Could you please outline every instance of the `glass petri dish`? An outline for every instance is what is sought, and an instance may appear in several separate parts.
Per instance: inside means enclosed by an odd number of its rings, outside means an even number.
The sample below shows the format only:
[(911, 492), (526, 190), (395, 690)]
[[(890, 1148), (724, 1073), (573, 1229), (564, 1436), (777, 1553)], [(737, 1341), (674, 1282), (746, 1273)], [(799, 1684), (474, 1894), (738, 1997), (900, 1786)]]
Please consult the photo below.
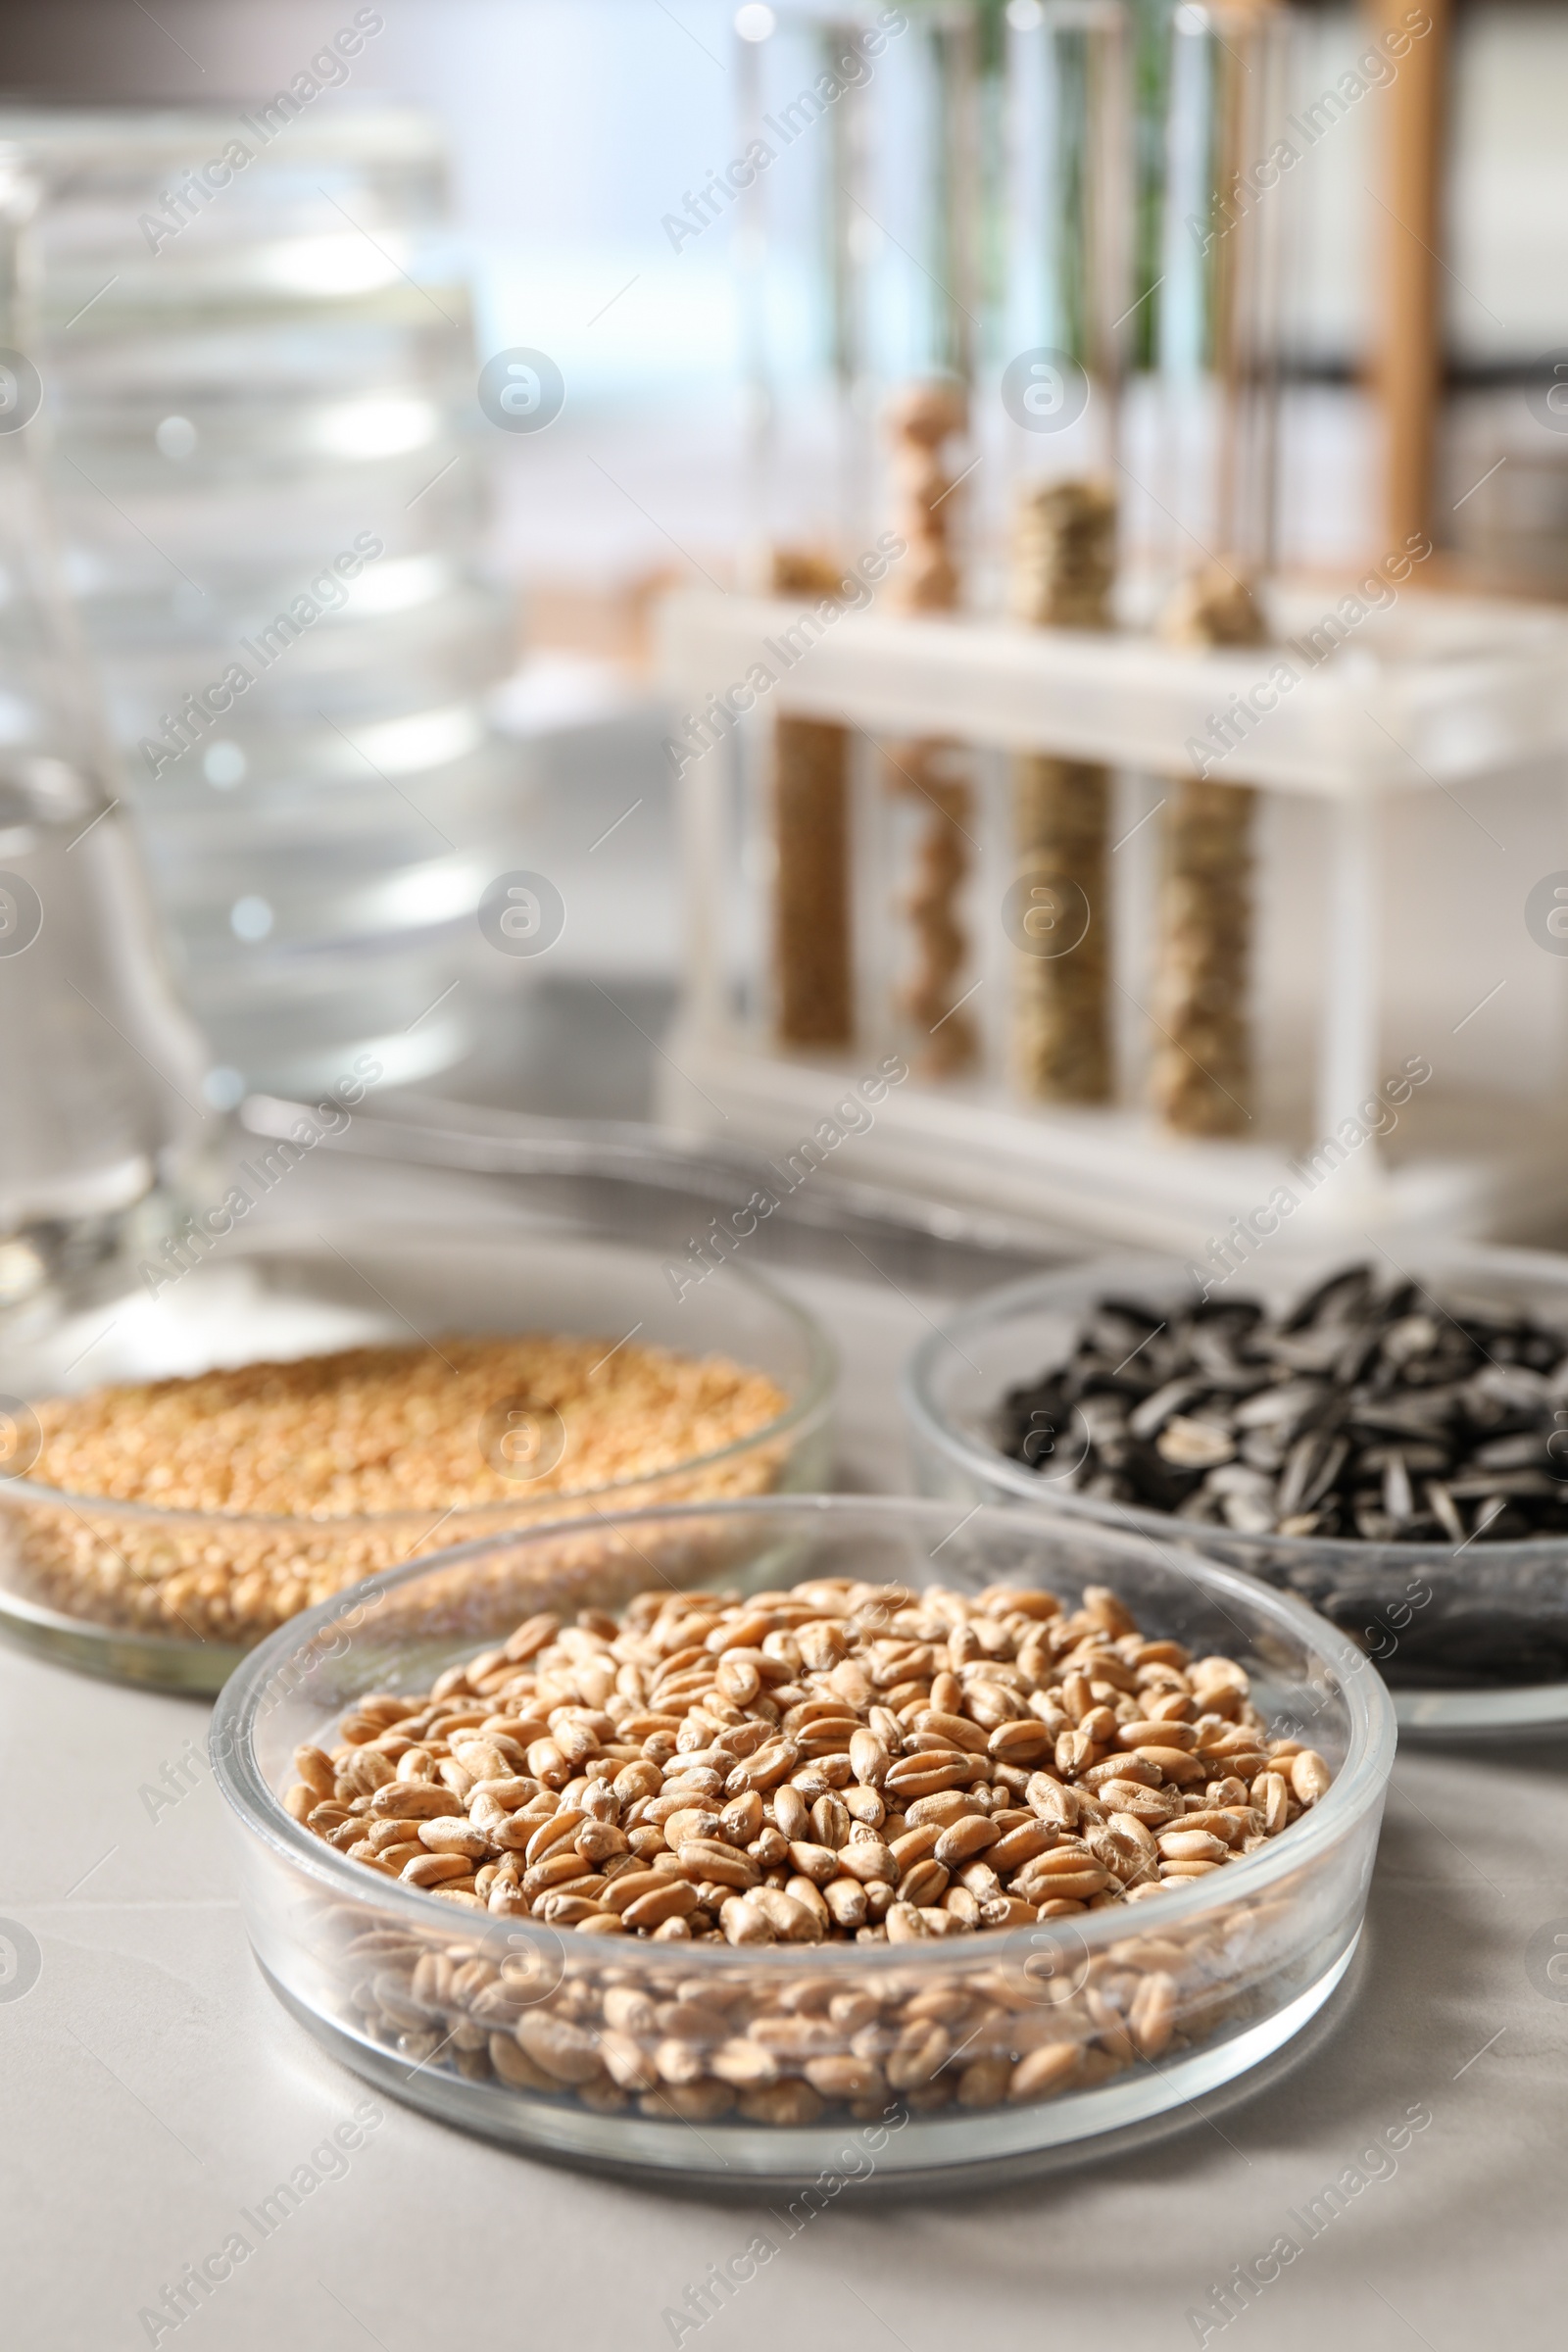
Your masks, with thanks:
[[(523, 1532), (412, 1565), (294, 1620), (245, 1661), (220, 1697), (211, 1732), (215, 1771), (234, 1817), (244, 1912), (257, 1960), (284, 2006), (343, 2062), (391, 2095), (506, 2145), (604, 2170), (749, 2186), (876, 2173), (885, 2180), (1032, 2168), (1167, 2121), (1284, 2051), (1342, 1984), (1357, 1943), (1396, 1739), (1390, 1696), (1360, 1650), (1292, 1598), (1214, 1563), (1175, 1559), (1141, 1540), (1054, 1515), (880, 1496), (755, 1496), (699, 1510), (673, 1506)], [(904, 1941), (752, 1947), (575, 1932), (453, 1904), (349, 1860), (303, 1828), (284, 1808), (296, 1744), (321, 1742), (368, 1692), (419, 1691), (542, 1610), (614, 1609), (647, 1585), (753, 1593), (832, 1576), (976, 1592), (996, 1580), (1053, 1590), (1070, 1607), (1092, 1584), (1110, 1587), (1149, 1634), (1237, 1657), (1271, 1727), (1318, 1748), (1335, 1775), (1325, 1797), (1264, 1849), (1160, 1896), (1001, 1932)], [(676, 1999), (721, 2036), (766, 2038), (795, 2092), (783, 2116), (761, 2121), (700, 2066), (673, 2098), (658, 2051)], [(1056, 2090), (956, 2096), (969, 2013), (1007, 2011), (1006, 2049), (1054, 2047)], [(808, 2056), (891, 2062), (916, 2019), (927, 2042), (917, 2083), (850, 2102), (804, 2080)], [(1157, 1976), (1170, 2033), (1140, 2057), (1102, 2000)], [(629, 2040), (658, 2088), (639, 2095), (606, 2071), (602, 2043), (612, 1990), (622, 2074)], [(808, 2013), (813, 2031), (783, 2050), (775, 2021)], [(567, 2081), (518, 2063), (517, 2049), (552, 2052)]]
[[(676, 1296), (660, 1255), (592, 1232), (501, 1229), (467, 1235), (422, 1226), (346, 1225), (235, 1233), (152, 1298), (145, 1289), (31, 1328), (13, 1322), (0, 1337), (0, 1453), (15, 1467), (0, 1478), (0, 1632), (61, 1661), (116, 1679), (195, 1693), (215, 1694), (249, 1648), (292, 1612), (413, 1557), (562, 1514), (820, 1486), (830, 1470), (836, 1356), (815, 1321), (766, 1282), (729, 1262)], [(327, 1517), (173, 1509), (58, 1490), (25, 1474), (36, 1449), (35, 1402), (108, 1382), (141, 1382), (366, 1345), (438, 1345), (442, 1335), (534, 1333), (602, 1339), (609, 1352), (631, 1340), (692, 1357), (721, 1356), (769, 1378), (788, 1402), (745, 1435), (704, 1453), (644, 1461), (634, 1476), (575, 1486), (545, 1413), (530, 1419), (527, 1399), (497, 1400), (521, 1416), (499, 1435), (515, 1494), (501, 1500)]]
[[(1568, 1722), (1568, 1539), (1557, 1537), (1482, 1544), (1380, 1543), (1311, 1537), (1253, 1537), (1075, 1493), (1067, 1482), (1076, 1450), (1070, 1436), (1041, 1473), (1002, 1453), (996, 1440), (997, 1413), (1004, 1394), (1066, 1359), (1086, 1313), (1106, 1294), (1184, 1307), (1194, 1298), (1193, 1275), (1182, 1260), (1128, 1252), (1005, 1286), (971, 1303), (914, 1348), (900, 1383), (915, 1483), (923, 1493), (972, 1500), (1021, 1501), (1156, 1540), (1170, 1552), (1217, 1559), (1292, 1592), (1340, 1627), (1373, 1659), (1389, 1684), (1402, 1728), (1439, 1735), (1519, 1731)], [(1411, 1245), (1388, 1270), (1427, 1285), (1444, 1303), (1528, 1309), (1536, 1319), (1568, 1335), (1568, 1256), (1489, 1245)], [(1343, 1250), (1250, 1264), (1219, 1296), (1281, 1305), (1349, 1258)]]

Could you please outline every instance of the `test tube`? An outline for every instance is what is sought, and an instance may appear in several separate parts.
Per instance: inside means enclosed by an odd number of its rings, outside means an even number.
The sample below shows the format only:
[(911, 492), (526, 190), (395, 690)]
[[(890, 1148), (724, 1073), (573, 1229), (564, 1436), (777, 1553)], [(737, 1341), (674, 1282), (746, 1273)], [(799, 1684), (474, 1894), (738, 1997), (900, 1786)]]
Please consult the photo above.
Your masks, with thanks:
[[(1168, 34), (1163, 269), (1158, 293), (1158, 370), (1163, 461), (1159, 500), (1167, 514), (1163, 634), (1194, 647), (1263, 644), (1268, 633), (1257, 588), (1274, 560), (1277, 520), (1279, 296), (1285, 206), (1281, 153), (1289, 14), (1273, 0), (1186, 1), (1174, 11)], [(1172, 779), (1164, 820), (1165, 869), (1158, 939), (1151, 1087), (1154, 1107), (1173, 1132), (1204, 1136), (1244, 1135), (1252, 1122), (1254, 1083), (1250, 989), (1254, 791), (1245, 783), (1188, 776)]]
[[(976, 380), (984, 356), (983, 228), (986, 185), (982, 140), (986, 9), (972, 0), (917, 0), (906, 10), (907, 29), (889, 55), (862, 203), (872, 256), (868, 332), (881, 394), (888, 509), (905, 550), (891, 572), (888, 605), (912, 616), (956, 612), (965, 604), (975, 552), (965, 489)], [(888, 865), (900, 878), (888, 954), (896, 1024), (916, 1072), (939, 1080), (964, 1074), (980, 1059), (980, 1030), (967, 1004), (974, 944), (964, 905), (973, 863), (976, 793), (972, 754), (960, 743), (927, 738), (888, 743), (882, 768), (891, 822), (884, 830)]]
[[(1000, 408), (1013, 512), (1011, 614), (1026, 625), (1102, 630), (1112, 626), (1117, 541), (1119, 412), (1131, 297), (1129, 263), (1132, 141), (1125, 12), (1115, 0), (1010, 0), (1008, 23), (1006, 350), (1000, 379)], [(1111, 778), (1101, 764), (1031, 752), (1012, 761), (1013, 904), (1026, 908), (1015, 936), (1011, 1060), (1015, 1084), (1027, 1099), (1045, 1102), (1098, 1102), (1113, 1095), (1107, 842)]]
[[(747, 5), (734, 16), (739, 200), (736, 235), (748, 487), (740, 580), (752, 591), (808, 601), (835, 593), (847, 561), (861, 543), (870, 513), (872, 395), (867, 378), (863, 239), (856, 236), (853, 195), (864, 180), (865, 96), (881, 42), (874, 14)], [(773, 718), (756, 765), (771, 881), (768, 1003), (773, 1042), (789, 1051), (831, 1051), (849, 1047), (856, 1029), (853, 878), (852, 745), (848, 729), (824, 717), (783, 712)]]

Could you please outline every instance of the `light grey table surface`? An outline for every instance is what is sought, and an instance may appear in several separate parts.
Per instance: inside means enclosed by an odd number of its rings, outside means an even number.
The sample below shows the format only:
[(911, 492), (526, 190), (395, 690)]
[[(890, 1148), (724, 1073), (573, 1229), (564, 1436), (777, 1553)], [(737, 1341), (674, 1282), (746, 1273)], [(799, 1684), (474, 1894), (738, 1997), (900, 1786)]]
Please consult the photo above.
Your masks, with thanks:
[[(204, 1762), (180, 1801), (152, 1814), (142, 1792), (173, 1761), (204, 1755), (207, 1707), (90, 1681), (0, 1644), (0, 1913), (36, 1938), (42, 1968), (20, 1998), (0, 1985), (0, 2338), (6, 2352), (98, 2352), (172, 2340), (227, 2352), (428, 2352), (432, 2345), (568, 2352), (634, 2352), (677, 2340), (664, 2315), (707, 2271), (766, 2230), (781, 2251), (686, 2343), (704, 2349), (950, 2352), (956, 2341), (1153, 2352), (1206, 2341), (1269, 2352), (1411, 2345), (1455, 2352), (1492, 2340), (1521, 2352), (1565, 2341), (1560, 2226), (1567, 2179), (1568, 1992), (1544, 1973), (1552, 1931), (1568, 1936), (1568, 1748), (1550, 1742), (1406, 1748), (1396, 1763), (1362, 1951), (1329, 2024), (1300, 2061), (1250, 2096), (1195, 2107), (1184, 2131), (1131, 2153), (1001, 2190), (888, 2200), (853, 2183), (793, 2238), (755, 2202), (609, 2181), (502, 2153), (390, 2103), (360, 2149), (174, 2330), (142, 2318), (365, 2099), (365, 2088), (281, 2010), (252, 1963), (236, 1899), (232, 1828)], [(858, 1488), (906, 1484), (892, 1383), (902, 1356), (942, 1306), (867, 1271), (863, 1283), (799, 1271), (779, 1277), (823, 1317), (844, 1351), (841, 1479)], [(1223, 2326), (1193, 2322), (1235, 2265), (1254, 2261), (1347, 2167), (1366, 2183), (1258, 2296)], [(367, 1208), (429, 1212), (432, 1180), (386, 1169), (351, 1178)], [(1431, 2119), (1392, 2157), (1385, 2135), (1414, 2109)], [(309, 1206), (317, 1178), (301, 1170), (295, 1207)]]

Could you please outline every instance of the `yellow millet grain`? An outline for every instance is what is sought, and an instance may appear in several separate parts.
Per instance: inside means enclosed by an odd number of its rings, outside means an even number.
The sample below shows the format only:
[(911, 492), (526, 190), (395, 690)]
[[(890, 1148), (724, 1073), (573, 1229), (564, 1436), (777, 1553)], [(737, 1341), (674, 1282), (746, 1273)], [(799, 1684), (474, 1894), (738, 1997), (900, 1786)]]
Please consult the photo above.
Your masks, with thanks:
[[(614, 1486), (638, 1501), (763, 1492), (777, 1482), (788, 1442), (680, 1479), (665, 1475), (760, 1431), (785, 1411), (789, 1398), (767, 1376), (716, 1356), (698, 1359), (631, 1342), (533, 1334), (513, 1338), (441, 1337), (431, 1348), (365, 1348), (146, 1384), (116, 1384), (34, 1406), (43, 1442), (30, 1479), (83, 1500), (73, 1507), (28, 1502), (16, 1511), (10, 1532), (31, 1584), (51, 1605), (108, 1623), (209, 1640), (254, 1642), (294, 1612), (400, 1560), (563, 1507), (563, 1498)], [(235, 1518), (234, 1529), (94, 1512), (92, 1500)], [(337, 1525), (429, 1511), (432, 1525)], [(506, 1443), (512, 1407), (530, 1436), (519, 1452)]]

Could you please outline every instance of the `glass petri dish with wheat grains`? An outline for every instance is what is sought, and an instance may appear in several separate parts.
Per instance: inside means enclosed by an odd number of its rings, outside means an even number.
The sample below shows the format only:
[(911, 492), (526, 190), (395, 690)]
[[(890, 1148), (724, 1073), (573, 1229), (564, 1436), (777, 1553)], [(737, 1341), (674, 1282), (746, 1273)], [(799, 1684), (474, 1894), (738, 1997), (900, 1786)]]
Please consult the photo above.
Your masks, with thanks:
[[(1346, 1976), (1359, 1934), (1396, 1736), (1388, 1692), (1354, 1644), (1294, 1600), (1217, 1564), (1173, 1560), (1140, 1540), (1044, 1513), (820, 1494), (675, 1506), (526, 1531), (409, 1566), (294, 1620), (241, 1665), (214, 1711), (214, 1767), (235, 1818), (244, 1911), (258, 1962), (286, 2009), (350, 2067), (391, 2094), (506, 2144), (598, 2168), (748, 2181), (808, 2180), (849, 2162), (887, 2179), (1036, 2164), (1192, 2113), (1187, 2102), (1246, 2077), (1298, 2036)], [(1117, 1858), (1127, 1789), (1072, 1809), (1083, 1837), (1059, 1836), (1063, 1757), (1085, 1767), (1084, 1793), (1107, 1787), (1095, 1744), (1056, 1746), (1066, 1649), (1086, 1639), (1115, 1690), (1189, 1717), (1200, 1807), (1222, 1795), (1255, 1826), (1249, 1792), (1203, 1782), (1214, 1718), (1178, 1700), (1181, 1656), (1209, 1696), (1222, 1659), (1232, 1702), (1226, 1753), (1264, 1739), (1310, 1759), (1312, 1800), (1216, 1865), (1219, 1841), (1163, 1837), (1148, 1872)], [(963, 1728), (925, 1707), (935, 1657), (919, 1634), (941, 1634), (965, 1690)], [(803, 1701), (790, 1678), (833, 1656), (884, 1678)], [(1179, 1760), (1143, 1775), (1145, 1798), (1194, 1823)], [(1013, 1694), (988, 1733), (962, 1658), (981, 1658)], [(960, 1824), (945, 1870), (909, 1827)], [(1002, 1877), (963, 1860), (1008, 1854), (1010, 1894), (971, 1898)], [(902, 1708), (907, 1752), (891, 1762), (882, 1698)], [(673, 1730), (675, 1688), (710, 1694)], [(550, 1736), (515, 1718), (549, 1705)]]

